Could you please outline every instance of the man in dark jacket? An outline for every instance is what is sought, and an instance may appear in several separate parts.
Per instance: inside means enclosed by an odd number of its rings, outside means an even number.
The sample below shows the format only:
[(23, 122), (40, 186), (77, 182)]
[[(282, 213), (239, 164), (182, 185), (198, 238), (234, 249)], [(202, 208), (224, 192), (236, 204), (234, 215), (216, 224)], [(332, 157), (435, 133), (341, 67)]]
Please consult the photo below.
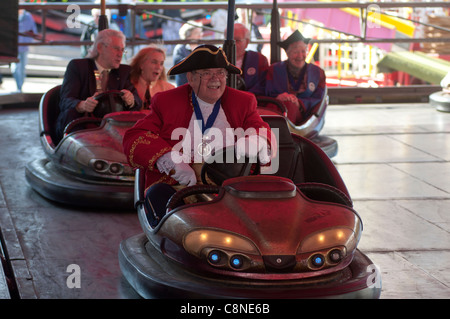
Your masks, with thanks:
[(64, 78), (61, 89), (60, 112), (56, 125), (56, 132), (59, 137), (63, 136), (64, 129), (71, 121), (84, 116), (90, 116), (100, 102), (94, 97), (102, 92), (113, 90), (117, 90), (121, 91), (121, 98), (126, 109), (131, 110), (140, 110), (142, 103), (136, 91), (129, 78), (130, 70), (130, 66), (121, 64), (125, 46), (125, 36), (119, 31), (109, 29), (105, 29), (99, 33), (87, 58), (81, 59), (75, 59), (69, 62)]

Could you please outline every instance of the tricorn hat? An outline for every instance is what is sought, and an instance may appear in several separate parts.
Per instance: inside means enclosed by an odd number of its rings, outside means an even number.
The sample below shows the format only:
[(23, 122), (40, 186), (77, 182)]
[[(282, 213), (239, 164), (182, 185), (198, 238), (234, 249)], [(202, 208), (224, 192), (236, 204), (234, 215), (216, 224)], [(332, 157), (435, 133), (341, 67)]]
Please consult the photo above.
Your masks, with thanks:
[(229, 73), (236, 74), (240, 74), (242, 73), (241, 69), (240, 69), (229, 62), (222, 48), (211, 45), (200, 45), (191, 52), (187, 57), (177, 64), (170, 69), (167, 74), (172, 75), (179, 74), (201, 69), (214, 68), (225, 68)]
[(287, 50), (290, 44), (300, 41), (304, 42), (306, 45), (311, 40), (310, 38), (306, 38), (297, 30), (291, 34), (288, 38), (283, 41), (278, 43), (280, 47), (281, 47), (285, 50)]

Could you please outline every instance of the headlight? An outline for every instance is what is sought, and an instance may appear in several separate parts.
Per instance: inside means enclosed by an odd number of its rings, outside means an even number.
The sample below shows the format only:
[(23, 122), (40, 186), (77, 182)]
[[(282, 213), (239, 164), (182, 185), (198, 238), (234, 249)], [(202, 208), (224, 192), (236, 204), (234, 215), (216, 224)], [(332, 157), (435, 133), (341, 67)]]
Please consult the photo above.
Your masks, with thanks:
[(334, 228), (321, 231), (308, 236), (302, 242), (298, 250), (298, 253), (310, 252), (338, 246), (345, 246), (348, 251), (352, 251), (357, 246), (358, 239), (352, 229), (346, 228), (340, 227), (342, 228)]
[(122, 164), (120, 163), (110, 162), (100, 159), (91, 159), (89, 163), (90, 166), (98, 173), (108, 173), (114, 175), (119, 175), (123, 173), (124, 172), (124, 168)]
[(201, 252), (204, 248), (215, 248), (251, 254), (259, 254), (259, 252), (255, 245), (249, 240), (238, 235), (220, 231), (204, 229), (206, 230), (195, 230), (187, 234), (184, 239), (183, 244), (186, 251), (199, 257)]
[(319, 254), (316, 254), (311, 257), (311, 262), (314, 267), (319, 268), (323, 266), (325, 262), (325, 257), (323, 255)]
[(244, 261), (243, 256), (237, 255), (233, 255), (230, 260), (230, 264), (233, 269), (241, 269), (243, 266), (244, 265)]

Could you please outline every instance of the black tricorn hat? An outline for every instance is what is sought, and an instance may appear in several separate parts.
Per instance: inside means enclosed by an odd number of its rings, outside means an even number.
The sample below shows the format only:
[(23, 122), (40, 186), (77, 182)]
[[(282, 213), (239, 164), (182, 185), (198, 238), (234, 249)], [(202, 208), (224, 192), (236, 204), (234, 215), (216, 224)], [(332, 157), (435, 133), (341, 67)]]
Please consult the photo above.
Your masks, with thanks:
[(240, 69), (229, 62), (223, 50), (222, 49), (212, 45), (200, 45), (191, 52), (187, 57), (177, 64), (172, 67), (167, 74), (172, 75), (179, 74), (201, 69), (214, 68), (225, 68), (229, 73), (236, 74), (240, 74), (242, 73), (241, 69)]
[(311, 39), (310, 38), (306, 38), (297, 30), (291, 34), (288, 38), (283, 41), (278, 43), (280, 47), (281, 47), (285, 50), (287, 50), (290, 44), (300, 41), (305, 42), (303, 43), (308, 44)]

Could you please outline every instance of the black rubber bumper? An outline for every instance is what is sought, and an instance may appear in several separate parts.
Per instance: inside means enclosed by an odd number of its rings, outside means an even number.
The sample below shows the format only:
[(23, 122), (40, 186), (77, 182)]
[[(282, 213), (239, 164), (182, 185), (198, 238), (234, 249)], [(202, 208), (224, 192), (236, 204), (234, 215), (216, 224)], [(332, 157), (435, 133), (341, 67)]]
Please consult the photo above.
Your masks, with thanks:
[(229, 278), (213, 278), (190, 272), (164, 257), (161, 253), (152, 247), (143, 233), (122, 241), (119, 250), (119, 262), (123, 275), (138, 294), (145, 298), (268, 298), (272, 299), (315, 298), (379, 298), (381, 291), (381, 279), (373, 283), (374, 274), (371, 267), (372, 263), (369, 258), (357, 250), (352, 263), (342, 271), (351, 272), (351, 277), (343, 281), (337, 281), (332, 280), (315, 284), (310, 281), (295, 280), (283, 281), (257, 281)]
[(48, 159), (41, 159), (30, 162), (26, 165), (25, 170), (26, 179), (33, 189), (46, 198), (59, 203), (76, 206), (97, 208), (118, 209), (134, 209), (134, 187), (133, 183), (125, 183), (121, 182), (111, 183), (94, 183), (73, 178), (61, 173), (56, 170)]

